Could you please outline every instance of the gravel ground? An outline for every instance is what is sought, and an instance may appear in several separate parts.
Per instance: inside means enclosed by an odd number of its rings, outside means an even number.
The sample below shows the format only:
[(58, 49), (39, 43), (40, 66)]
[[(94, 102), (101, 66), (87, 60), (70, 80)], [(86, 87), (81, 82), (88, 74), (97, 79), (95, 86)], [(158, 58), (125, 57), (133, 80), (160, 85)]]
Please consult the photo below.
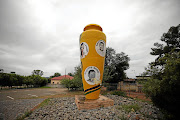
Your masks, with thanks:
[[(162, 113), (159, 110), (159, 109), (152, 105), (145, 102), (137, 101), (133, 99), (114, 95), (107, 95), (107, 97), (113, 99), (115, 103), (114, 102), (114, 106), (103, 108), (104, 107), (101, 108), (89, 110), (78, 110), (76, 105), (74, 97), (70, 98), (53, 98), (49, 101), (48, 105), (39, 108), (34, 111), (29, 117), (25, 118), (25, 120), (42, 120), (40, 119), (47, 120), (57, 120), (61, 119), (68, 120), (77, 119), (81, 120), (88, 119), (93, 120), (98, 119), (117, 120), (121, 119), (126, 120), (151, 120), (162, 119), (163, 117)], [(129, 111), (127, 111), (121, 106), (126, 105), (126, 106), (136, 104), (140, 107), (140, 109), (136, 111), (137, 110), (132, 109)]]
[(37, 105), (41, 103), (44, 99), (22, 99), (18, 100), (10, 100), (0, 101), (0, 120), (12, 120), (16, 119), (17, 116), (20, 116), (24, 114), (25, 112), (29, 111)]

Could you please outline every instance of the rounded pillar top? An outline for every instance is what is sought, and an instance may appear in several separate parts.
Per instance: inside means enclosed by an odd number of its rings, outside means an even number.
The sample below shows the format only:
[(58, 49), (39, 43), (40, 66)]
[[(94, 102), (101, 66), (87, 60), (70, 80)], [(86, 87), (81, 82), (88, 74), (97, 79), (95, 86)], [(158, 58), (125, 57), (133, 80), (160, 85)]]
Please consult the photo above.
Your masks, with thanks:
[(94, 24), (91, 24), (87, 25), (84, 29), (84, 31), (92, 29), (97, 30), (103, 31), (100, 25)]

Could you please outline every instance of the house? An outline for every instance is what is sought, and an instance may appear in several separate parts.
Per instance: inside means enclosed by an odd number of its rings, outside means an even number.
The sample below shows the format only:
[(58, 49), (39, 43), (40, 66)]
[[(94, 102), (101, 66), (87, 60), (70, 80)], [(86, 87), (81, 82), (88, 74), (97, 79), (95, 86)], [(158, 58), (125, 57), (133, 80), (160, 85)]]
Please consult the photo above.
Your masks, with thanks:
[(62, 75), (64, 76), (53, 77), (51, 80), (51, 84), (61, 84), (61, 80), (66, 79), (70, 79), (71, 81), (74, 77), (67, 75)]

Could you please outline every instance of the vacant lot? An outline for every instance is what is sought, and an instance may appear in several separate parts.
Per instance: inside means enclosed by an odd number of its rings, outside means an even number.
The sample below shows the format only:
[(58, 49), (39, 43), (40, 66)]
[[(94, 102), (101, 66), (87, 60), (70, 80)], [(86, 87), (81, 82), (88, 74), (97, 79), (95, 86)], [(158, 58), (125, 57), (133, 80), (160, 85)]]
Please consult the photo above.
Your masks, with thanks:
[(1, 90), (0, 93), (0, 119), (11, 120), (16, 119), (17, 116), (20, 116), (24, 114), (24, 113), (29, 111), (33, 109), (34, 107), (38, 105), (46, 98), (56, 97), (66, 95), (68, 91), (66, 90), (68, 89), (60, 88), (34, 88), (32, 89), (19, 89), (5, 90)]
[(34, 88), (32, 89), (19, 89), (5, 90), (1, 90), (0, 93), (0, 101), (9, 100), (25, 99), (32, 98), (39, 98), (45, 96), (50, 96), (54, 95), (63, 94), (67, 93), (68, 90), (65, 88)]

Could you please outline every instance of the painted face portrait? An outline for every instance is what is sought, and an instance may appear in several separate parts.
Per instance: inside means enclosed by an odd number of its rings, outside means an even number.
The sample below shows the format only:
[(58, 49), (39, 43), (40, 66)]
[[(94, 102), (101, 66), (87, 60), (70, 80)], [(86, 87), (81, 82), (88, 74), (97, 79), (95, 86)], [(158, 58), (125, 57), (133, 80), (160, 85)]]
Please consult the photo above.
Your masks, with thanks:
[(90, 70), (88, 74), (89, 78), (90, 79), (95, 78), (95, 71), (94, 70)]
[(100, 84), (98, 83), (101, 82), (100, 77), (100, 72), (98, 68), (94, 66), (90, 66), (86, 68), (84, 72), (84, 78), (86, 82), (90, 85)]
[(104, 51), (104, 44), (105, 43), (101, 42), (99, 44), (99, 49), (102, 51)]
[(84, 58), (88, 53), (88, 48), (89, 50), (87, 43), (83, 42), (82, 44), (81, 42), (80, 49), (80, 54), (81, 58)]

